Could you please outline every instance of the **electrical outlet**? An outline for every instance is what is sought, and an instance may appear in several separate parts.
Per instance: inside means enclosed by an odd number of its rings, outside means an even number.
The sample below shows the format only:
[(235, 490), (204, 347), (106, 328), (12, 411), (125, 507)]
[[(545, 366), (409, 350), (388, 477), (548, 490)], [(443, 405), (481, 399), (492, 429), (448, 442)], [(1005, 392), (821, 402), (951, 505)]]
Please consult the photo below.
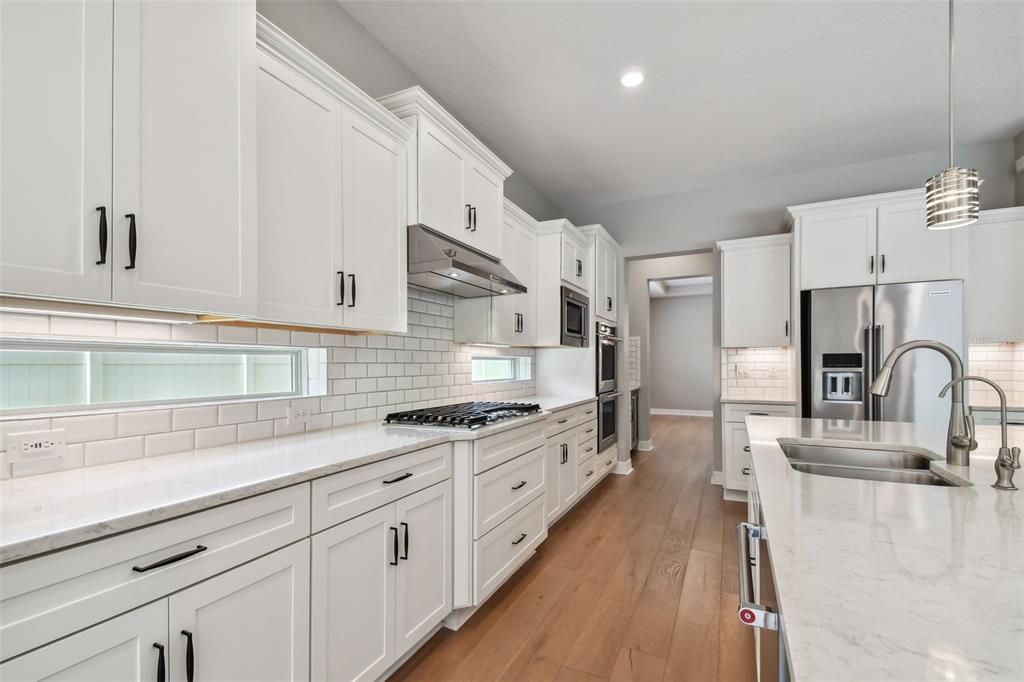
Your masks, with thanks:
[(301, 424), (305, 424), (309, 422), (311, 417), (311, 410), (307, 407), (293, 405), (288, 407), (287, 414), (287, 419), (286, 423), (289, 425)]
[(55, 429), (53, 430), (13, 433), (8, 434), (6, 444), (6, 462), (10, 463), (48, 459), (63, 457), (66, 452), (66, 429)]

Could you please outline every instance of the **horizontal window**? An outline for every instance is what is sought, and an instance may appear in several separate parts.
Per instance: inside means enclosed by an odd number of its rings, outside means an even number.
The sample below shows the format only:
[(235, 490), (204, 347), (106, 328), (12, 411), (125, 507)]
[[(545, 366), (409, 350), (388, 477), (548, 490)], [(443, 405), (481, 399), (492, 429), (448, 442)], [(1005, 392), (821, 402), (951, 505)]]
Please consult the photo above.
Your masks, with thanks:
[(532, 359), (528, 357), (481, 356), (472, 358), (472, 379), (473, 383), (482, 382), (517, 381), (531, 379), (532, 369)]
[(127, 344), (115, 342), (63, 343), (50, 340), (20, 340), (15, 343), (4, 342), (0, 350), (0, 411), (68, 410), (159, 403), (201, 402), (324, 394), (326, 386), (326, 350), (320, 349), (221, 346), (212, 344)]

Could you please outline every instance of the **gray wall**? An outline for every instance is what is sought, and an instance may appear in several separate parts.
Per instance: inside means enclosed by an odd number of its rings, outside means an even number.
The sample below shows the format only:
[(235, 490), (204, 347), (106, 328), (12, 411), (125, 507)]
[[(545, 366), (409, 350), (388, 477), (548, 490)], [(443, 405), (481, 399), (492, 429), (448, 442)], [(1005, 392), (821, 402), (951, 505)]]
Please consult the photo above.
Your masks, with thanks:
[(714, 405), (712, 349), (712, 295), (707, 294), (650, 299), (650, 365), (657, 370), (650, 375), (651, 385), (650, 400), (652, 408), (711, 412)]
[[(650, 441), (650, 391), (651, 387), (650, 304), (648, 280), (673, 277), (704, 276), (715, 274), (715, 256), (709, 251), (698, 253), (626, 261), (626, 279), (628, 307), (628, 335), (640, 337), (641, 353), (641, 389), (639, 393), (639, 437), (641, 441)], [(717, 352), (713, 347), (708, 351), (717, 357)]]
[[(928, 177), (948, 165), (947, 151), (936, 151), (790, 175), (754, 178), (726, 186), (600, 206), (570, 208), (569, 218), (578, 224), (599, 222), (616, 238), (627, 257), (711, 249), (714, 241), (778, 233), (787, 206), (920, 187)], [(978, 169), (985, 180), (982, 190), (983, 208), (999, 208), (1014, 205), (1013, 143), (1005, 141), (961, 146), (957, 153), (957, 164)]]
[[(1014, 193), (1016, 205), (1024, 205), (1024, 172), (1015, 174), (1015, 188)], [(1024, 129), (1014, 139), (1014, 151), (1013, 156), (1014, 160), (1024, 157)]]
[[(375, 98), (420, 84), (429, 92), (430, 84), (424, 82), (339, 5), (332, 0), (257, 0), (257, 8), (259, 12), (363, 90)], [(505, 183), (505, 195), (533, 217), (542, 220), (564, 217), (565, 212), (526, 178), (516, 172)], [(501, 158), (503, 151), (482, 140)], [(454, 117), (459, 118), (459, 111), (449, 108)]]

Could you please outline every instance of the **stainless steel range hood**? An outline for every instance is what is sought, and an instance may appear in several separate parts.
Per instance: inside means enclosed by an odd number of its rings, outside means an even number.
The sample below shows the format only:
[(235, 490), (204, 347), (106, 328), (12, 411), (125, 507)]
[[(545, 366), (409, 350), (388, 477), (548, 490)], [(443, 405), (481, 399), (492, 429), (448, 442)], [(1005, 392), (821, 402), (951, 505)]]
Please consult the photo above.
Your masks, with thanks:
[(471, 247), (445, 236), (424, 224), (408, 225), (408, 283), (432, 290), (440, 291), (464, 298), (470, 298), (525, 293), (528, 289), (499, 261)]

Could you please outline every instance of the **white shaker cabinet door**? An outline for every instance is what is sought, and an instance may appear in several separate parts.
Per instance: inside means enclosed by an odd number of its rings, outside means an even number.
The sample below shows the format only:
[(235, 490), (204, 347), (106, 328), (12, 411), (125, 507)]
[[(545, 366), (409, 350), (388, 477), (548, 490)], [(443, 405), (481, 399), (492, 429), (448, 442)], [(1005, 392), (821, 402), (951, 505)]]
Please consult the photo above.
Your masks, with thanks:
[(258, 77), (259, 212), (258, 311), (261, 319), (302, 324), (340, 325), (342, 314), (341, 300), (342, 242), (342, 106), (335, 97), (267, 54), (260, 54)]
[[(565, 457), (565, 442), (548, 439), (545, 462), (546, 468), (545, 475), (547, 484), (545, 510), (546, 520), (548, 524), (552, 523), (563, 511), (560, 492), (561, 477), (567, 475), (567, 466), (564, 461)], [(570, 466), (575, 470), (575, 461)]]
[(964, 278), (966, 268), (968, 230), (927, 230), (923, 197), (904, 201), (881, 205), (878, 210), (878, 245), (877, 280), (880, 284)]
[(862, 208), (850, 208), (833, 212), (808, 215), (801, 218), (800, 227), (800, 286), (802, 290), (875, 284), (876, 278), (876, 244), (877, 208), (873, 206)]
[(187, 682), (189, 647), (191, 642), (195, 680), (293, 682), (309, 679), (310, 544), (308, 540), (303, 540), (175, 594), (169, 597), (170, 681)]
[(483, 252), (498, 259), (502, 258), (501, 227), (504, 221), (503, 180), (481, 163), (469, 156), (466, 166), (466, 184), (465, 191), (466, 201), (471, 207), (470, 219), (471, 227), (468, 237), (468, 243)]
[[(113, 0), (69, 0), (61, 2), (0, 2), (0, 292), (102, 301), (110, 299), (111, 147), (112, 50)], [(100, 228), (104, 215), (109, 229), (105, 240)]]
[(535, 233), (525, 227), (517, 227), (515, 237), (515, 267), (514, 274), (527, 288), (527, 292), (513, 297), (516, 306), (516, 310), (520, 315), (520, 330), (515, 341), (518, 345), (533, 345), (536, 340), (536, 279), (537, 261), (536, 257), (537, 241)]
[(416, 644), (452, 610), (452, 518), (451, 481), (447, 480), (395, 502), (400, 541), (400, 549), (396, 591), (396, 657), (400, 657)]
[(791, 284), (790, 243), (785, 243), (731, 250), (723, 252), (722, 279), (722, 347), (780, 347), (790, 345), (791, 317)]
[[(44, 680), (55, 682), (103, 681), (108, 682), (154, 682), (165, 677), (158, 677), (161, 661), (166, 675), (168, 660), (168, 601), (162, 599), (10, 660), (0, 665), (0, 678), (6, 682), (34, 682)], [(160, 647), (164, 647), (162, 656)]]
[(398, 531), (395, 521), (395, 504), (390, 504), (324, 531), (312, 537), (312, 623), (311, 676), (313, 680), (376, 680), (395, 660), (395, 567), (399, 561), (396, 554)]
[[(242, 0), (221, 2), (117, 0), (114, 11), (114, 133), (113, 298), (116, 302), (144, 306), (244, 315), (256, 313), (257, 244), (256, 201), (256, 82), (255, 2)], [(130, 215), (135, 217), (135, 235), (132, 239)]]
[(469, 243), (470, 225), (468, 201), (465, 196), (466, 151), (459, 143), (424, 117), (420, 117), (418, 123), (417, 186), (418, 221), (463, 243)]
[(343, 163), (342, 178), (343, 248), (345, 285), (344, 322), (346, 327), (381, 331), (402, 332), (406, 330), (407, 300), (406, 215), (405, 211), (406, 147), (356, 112), (346, 108), (343, 113), (342, 149)]

